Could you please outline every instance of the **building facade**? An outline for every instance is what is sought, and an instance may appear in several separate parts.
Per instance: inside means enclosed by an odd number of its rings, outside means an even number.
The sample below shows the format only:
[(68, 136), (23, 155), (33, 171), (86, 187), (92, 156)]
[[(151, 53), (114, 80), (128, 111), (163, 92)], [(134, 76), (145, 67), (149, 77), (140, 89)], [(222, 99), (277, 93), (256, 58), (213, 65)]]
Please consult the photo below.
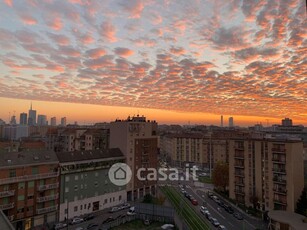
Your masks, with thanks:
[(110, 127), (110, 148), (119, 148), (125, 156), (127, 160), (126, 162), (131, 169), (133, 177), (127, 185), (127, 198), (129, 201), (141, 198), (146, 194), (150, 194), (155, 195), (156, 191), (156, 181), (150, 180), (140, 181), (137, 177), (137, 172), (139, 168), (144, 168), (147, 170), (142, 175), (143, 178), (147, 178), (148, 168), (157, 168), (158, 143), (157, 128), (157, 123), (154, 121), (147, 121), (145, 117), (136, 116), (125, 120), (116, 120), (115, 122), (111, 122)]
[(59, 194), (59, 182), (58, 161), (56, 156), (53, 152), (47, 151), (40, 151), (30, 150), (32, 151), (16, 152), (11, 152), (1, 153), (3, 161), (0, 164), (0, 208), (8, 218), (16, 229), (31, 229), (36, 226), (41, 226), (48, 222), (55, 222), (57, 218)]
[(108, 172), (111, 166), (116, 163), (125, 163), (125, 158), (119, 149), (109, 149), (107, 150), (99, 150), (67, 152), (61, 152), (57, 154), (60, 164), (61, 179), (60, 204), (59, 220), (61, 221), (82, 215), (87, 214), (121, 204), (127, 201), (125, 186), (119, 186), (112, 184), (108, 176)]
[(229, 194), (230, 198), (234, 199), (239, 203), (245, 204), (247, 206), (253, 206), (258, 209), (263, 211), (274, 210), (285, 210), (294, 212), (298, 198), (299, 198), (304, 186), (303, 145), (302, 141), (282, 139), (282, 140), (265, 138), (267, 139), (238, 139), (230, 141), (229, 150)]
[(20, 113), (20, 120), (19, 124), (22, 125), (27, 125), (27, 113)]

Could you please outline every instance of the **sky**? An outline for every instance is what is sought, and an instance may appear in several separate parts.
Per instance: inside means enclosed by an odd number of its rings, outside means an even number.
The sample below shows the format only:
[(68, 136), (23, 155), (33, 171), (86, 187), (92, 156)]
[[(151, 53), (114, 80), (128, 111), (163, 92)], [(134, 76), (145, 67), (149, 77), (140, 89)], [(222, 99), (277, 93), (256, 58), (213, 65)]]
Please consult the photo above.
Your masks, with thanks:
[(57, 117), (66, 116), (69, 120), (90, 123), (120, 119), (137, 114), (145, 115), (149, 119), (162, 123), (219, 124), (220, 115), (224, 115), (224, 124), (231, 115), (235, 118), (235, 124), (244, 125), (259, 123), (280, 123), (281, 118), (290, 117), (297, 124), (307, 125), (307, 35), (306, 4), (304, 0), (230, 0), (226, 1), (206, 0), (146, 0), (105, 0), (101, 1), (63, 0), (1, 0), (0, 8), (0, 118), (7, 120), (10, 115), (28, 111), (31, 101), (38, 113)]

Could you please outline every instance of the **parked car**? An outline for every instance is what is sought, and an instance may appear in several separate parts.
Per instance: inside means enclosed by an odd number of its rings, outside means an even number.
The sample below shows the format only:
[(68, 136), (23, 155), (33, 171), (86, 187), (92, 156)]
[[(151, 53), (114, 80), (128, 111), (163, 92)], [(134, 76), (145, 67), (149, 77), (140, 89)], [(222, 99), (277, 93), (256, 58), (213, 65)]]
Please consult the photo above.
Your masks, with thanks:
[(209, 191), (208, 190), (207, 196), (208, 194), (208, 197), (212, 199), (213, 195), (213, 193)]
[(212, 217), (209, 211), (207, 214), (206, 212), (206, 218), (210, 221)]
[(87, 228), (89, 230), (89, 229), (93, 229), (99, 226), (99, 225), (95, 223), (92, 223), (88, 225)]
[(82, 227), (79, 227), (75, 228), (75, 230), (84, 230), (84, 228)]
[(102, 224), (108, 223), (114, 221), (115, 220), (112, 216), (110, 217), (109, 217), (102, 222)]
[(218, 230), (227, 230), (225, 226), (223, 225), (219, 225), (218, 228)]
[(84, 216), (83, 220), (86, 221), (90, 220), (95, 218), (94, 214), (86, 214), (88, 215)]
[(135, 215), (136, 214), (135, 211), (135, 207), (131, 207), (127, 213), (127, 215)]
[(119, 207), (122, 209), (130, 208), (130, 204), (129, 203), (125, 203)]
[(82, 218), (76, 217), (72, 219), (70, 223), (72, 225), (82, 223), (84, 220)]
[(144, 225), (148, 225), (147, 226), (151, 224), (150, 220), (148, 219), (146, 219), (143, 221)]
[(230, 206), (225, 204), (224, 207), (224, 208), (228, 213), (233, 214), (234, 212), (233, 208)]
[(161, 229), (167, 230), (174, 229), (175, 226), (172, 224), (165, 224), (161, 226)]
[(218, 227), (220, 224), (216, 218), (211, 218), (211, 220), (210, 220), (212, 224), (216, 227)]
[(235, 218), (239, 220), (243, 220), (243, 216), (239, 213), (237, 212), (233, 214)]
[(197, 204), (198, 206), (198, 201), (196, 199), (192, 198), (191, 201), (192, 204), (196, 206)]
[(206, 211), (208, 211), (207, 207), (203, 206), (200, 207), (200, 212), (203, 214), (205, 214)]
[(109, 212), (111, 213), (119, 211), (121, 209), (119, 207), (115, 206), (116, 207), (112, 207)]
[(58, 223), (54, 225), (54, 230), (62, 229), (63, 228), (67, 227), (67, 224), (65, 223)]

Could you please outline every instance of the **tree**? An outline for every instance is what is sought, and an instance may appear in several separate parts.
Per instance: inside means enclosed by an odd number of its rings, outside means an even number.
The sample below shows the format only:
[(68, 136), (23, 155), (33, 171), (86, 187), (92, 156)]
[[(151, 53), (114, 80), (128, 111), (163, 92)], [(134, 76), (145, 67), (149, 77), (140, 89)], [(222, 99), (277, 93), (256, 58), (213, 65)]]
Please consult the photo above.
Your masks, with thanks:
[(219, 162), (215, 164), (212, 174), (212, 181), (214, 185), (217, 189), (222, 189), (225, 193), (229, 183), (229, 167), (227, 163)]
[(307, 192), (305, 188), (302, 192), (302, 193), (298, 201), (297, 202), (297, 206), (295, 212), (302, 215), (307, 216)]

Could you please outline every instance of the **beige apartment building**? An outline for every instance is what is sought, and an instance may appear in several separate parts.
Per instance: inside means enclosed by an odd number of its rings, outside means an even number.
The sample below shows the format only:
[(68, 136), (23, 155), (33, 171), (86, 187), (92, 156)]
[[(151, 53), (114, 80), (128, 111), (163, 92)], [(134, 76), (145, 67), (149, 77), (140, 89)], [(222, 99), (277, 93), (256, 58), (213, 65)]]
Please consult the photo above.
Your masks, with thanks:
[[(146, 194), (150, 194), (155, 195), (156, 191), (156, 181), (147, 180), (143, 181), (138, 180), (137, 175), (137, 170), (140, 168), (157, 168), (158, 143), (157, 128), (157, 122), (146, 120), (146, 117), (136, 116), (131, 118), (129, 117), (125, 120), (116, 120), (115, 122), (111, 122), (110, 127), (110, 148), (119, 148), (126, 158), (126, 162), (132, 170), (132, 179), (127, 185), (127, 200), (134, 200), (142, 197)], [(142, 177), (146, 178), (148, 171), (142, 173)]]
[(302, 141), (297, 140), (277, 139), (267, 138), (259, 139), (243, 138), (230, 140), (229, 145), (229, 197), (247, 206), (253, 206), (263, 211), (276, 210), (284, 210), (294, 212), (296, 203), (300, 196), (304, 186), (303, 145)]
[(173, 166), (178, 167), (183, 167), (195, 165), (199, 167), (204, 168), (202, 167), (210, 168), (210, 160), (212, 169), (217, 162), (228, 162), (228, 140), (224, 138), (219, 137), (210, 133), (203, 134), (199, 133), (181, 133), (179, 134), (170, 134), (162, 136), (160, 140), (161, 153), (166, 156)]

